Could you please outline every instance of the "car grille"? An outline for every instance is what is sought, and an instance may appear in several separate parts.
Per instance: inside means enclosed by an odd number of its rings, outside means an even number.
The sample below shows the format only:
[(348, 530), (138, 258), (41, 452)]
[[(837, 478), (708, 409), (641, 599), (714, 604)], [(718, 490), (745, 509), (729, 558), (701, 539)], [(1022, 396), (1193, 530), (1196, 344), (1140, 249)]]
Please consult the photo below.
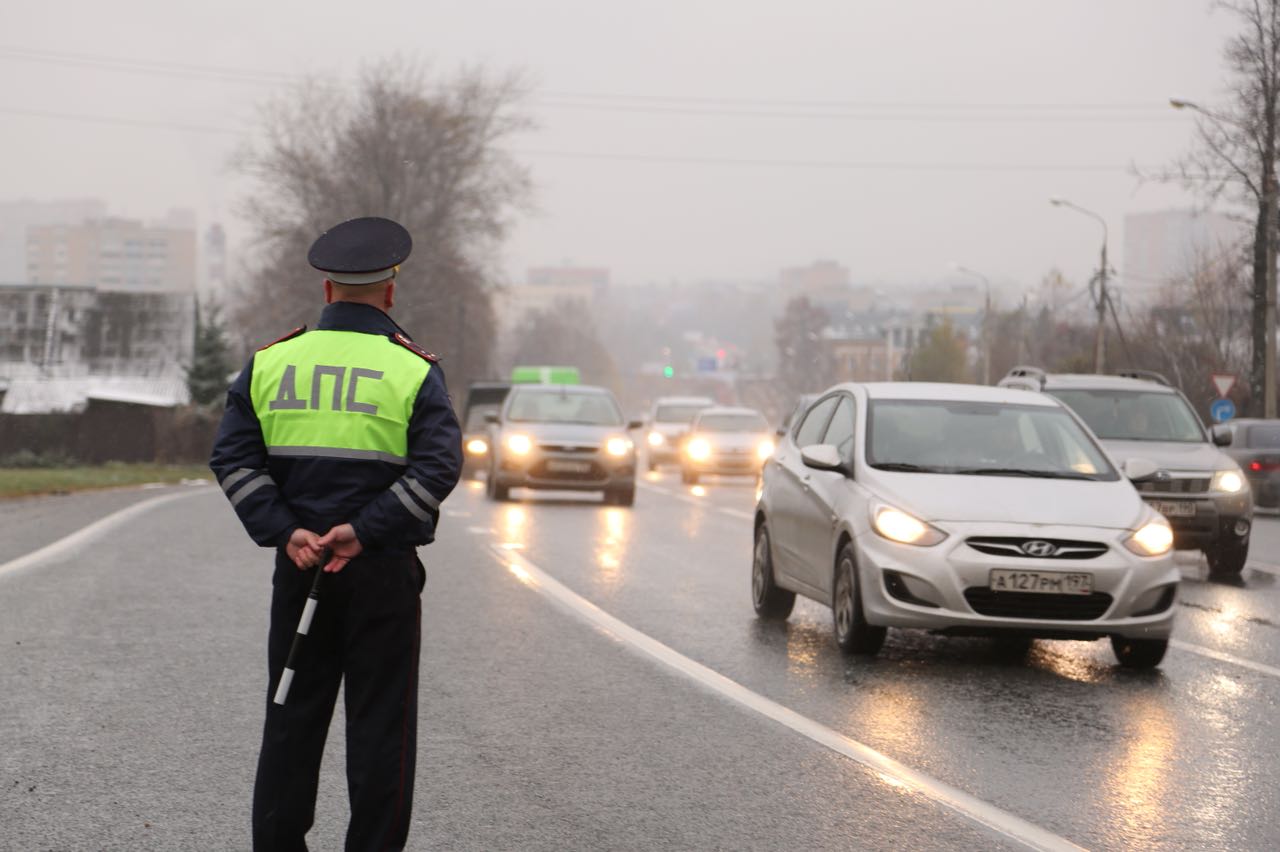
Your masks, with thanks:
[(589, 454), (596, 453), (600, 450), (598, 446), (567, 445), (559, 444), (547, 444), (539, 444), (539, 448), (544, 451), (549, 452), (576, 454)]
[(1108, 593), (1095, 592), (1088, 595), (1046, 594), (1023, 592), (994, 591), (985, 587), (970, 587), (963, 592), (967, 602), (976, 613), (992, 617), (1084, 621), (1100, 618), (1111, 606), (1113, 599)]
[[(1082, 560), (1094, 558), (1108, 552), (1106, 543), (1060, 539), (1020, 537), (973, 537), (965, 541), (970, 547), (984, 554), (1018, 558), (1036, 558), (1070, 560)], [(1040, 546), (1043, 542), (1052, 546), (1052, 551)], [(1024, 546), (1030, 547), (1034, 552), (1023, 550)]]
[(1211, 477), (1185, 477), (1183, 478), (1175, 478), (1163, 481), (1145, 481), (1134, 484), (1140, 493), (1147, 494), (1195, 494), (1208, 493), (1211, 482)]

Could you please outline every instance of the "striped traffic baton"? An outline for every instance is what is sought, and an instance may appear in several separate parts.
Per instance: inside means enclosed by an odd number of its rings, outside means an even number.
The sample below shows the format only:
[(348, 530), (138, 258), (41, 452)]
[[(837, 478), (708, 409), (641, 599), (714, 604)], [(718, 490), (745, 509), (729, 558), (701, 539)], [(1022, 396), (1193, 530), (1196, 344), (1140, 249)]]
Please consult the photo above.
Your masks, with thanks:
[(316, 574), (306, 601), (273, 701), (278, 705), (285, 704), (294, 677), (297, 660), (304, 638), (308, 633), (318, 603), (321, 580), (324, 574), (323, 568), (331, 558), (330, 550), (326, 550), (321, 554), (321, 559), (315, 568)]

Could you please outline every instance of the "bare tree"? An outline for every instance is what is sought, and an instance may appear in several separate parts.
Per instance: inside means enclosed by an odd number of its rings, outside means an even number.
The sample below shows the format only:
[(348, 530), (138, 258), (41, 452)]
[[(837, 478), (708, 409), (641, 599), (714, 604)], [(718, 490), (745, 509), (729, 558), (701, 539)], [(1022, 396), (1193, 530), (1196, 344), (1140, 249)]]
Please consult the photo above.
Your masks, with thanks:
[(613, 357), (597, 333), (595, 324), (586, 308), (578, 301), (564, 301), (547, 310), (529, 312), (515, 332), (510, 355), (513, 364), (550, 365), (579, 365), (586, 382), (619, 390), (619, 376)]
[(1280, 0), (1219, 0), (1213, 5), (1237, 17), (1242, 29), (1227, 43), (1224, 56), (1229, 76), (1231, 96), (1226, 103), (1210, 108), (1175, 100), (1173, 105), (1198, 111), (1196, 148), (1161, 177), (1178, 179), (1208, 199), (1225, 198), (1253, 209), (1252, 296), (1250, 380), (1251, 413), (1261, 414), (1266, 392), (1268, 333), (1269, 297), (1275, 274), (1276, 194), (1277, 121), (1280, 102)]
[[(1185, 275), (1169, 283), (1158, 300), (1140, 321), (1133, 339), (1135, 366), (1156, 370), (1167, 376), (1205, 413), (1216, 395), (1211, 383), (1211, 375), (1216, 372), (1245, 373), (1250, 361), (1250, 340), (1242, 330), (1250, 310), (1249, 274), (1245, 255), (1238, 251), (1223, 251), (1216, 253), (1201, 253), (1196, 257)], [(1250, 388), (1241, 386), (1234, 394), (1236, 401), (1249, 405)]]
[(396, 318), (424, 347), (442, 355), (455, 385), (489, 373), (496, 325), (491, 297), (497, 285), (494, 257), (514, 213), (530, 195), (527, 172), (498, 144), (530, 125), (527, 119), (514, 111), (522, 92), (515, 78), (494, 80), (475, 70), (433, 84), (421, 69), (387, 62), (367, 68), (354, 90), (312, 79), (264, 109), (262, 141), (241, 152), (236, 165), (256, 183), (243, 209), (256, 231), (254, 270), (237, 290), (234, 312), (239, 332), (252, 341), (267, 341), (315, 318), (319, 281), (304, 259), (310, 243), (327, 228), (352, 217), (377, 215), (400, 221), (414, 237), (414, 252), (400, 273)]
[(786, 304), (783, 315), (774, 322), (775, 338), (779, 356), (779, 377), (783, 385), (790, 393), (803, 393), (821, 391), (834, 381), (834, 364), (821, 336), (830, 322), (825, 310), (812, 304), (807, 297), (794, 297)]
[(924, 333), (922, 342), (911, 354), (909, 365), (909, 378), (913, 381), (954, 382), (972, 382), (972, 374), (968, 359), (968, 341), (955, 327), (949, 318), (944, 316), (940, 321), (932, 322)]

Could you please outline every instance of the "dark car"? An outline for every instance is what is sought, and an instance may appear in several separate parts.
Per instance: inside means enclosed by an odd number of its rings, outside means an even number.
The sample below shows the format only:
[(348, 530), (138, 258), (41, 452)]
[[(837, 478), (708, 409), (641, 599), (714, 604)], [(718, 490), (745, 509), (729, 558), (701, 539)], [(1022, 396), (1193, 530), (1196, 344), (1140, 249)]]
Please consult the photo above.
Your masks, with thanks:
[(1223, 425), (1207, 429), (1183, 394), (1157, 374), (1137, 371), (1115, 375), (1081, 374), (1053, 374), (1034, 367), (1016, 367), (998, 384), (1007, 387), (1046, 392), (1066, 404), (1086, 423), (1119, 466), (1131, 459), (1145, 459), (1157, 465), (1157, 473), (1134, 483), (1144, 500), (1167, 518), (1174, 531), (1176, 549), (1203, 551), (1212, 573), (1221, 576), (1240, 575), (1247, 561), (1252, 527), (1253, 504), (1249, 483), (1237, 462), (1221, 449), (1233, 442), (1231, 431)]
[(1280, 508), (1280, 419), (1237, 419), (1226, 424), (1233, 434), (1233, 441), (1227, 451), (1239, 464), (1250, 484), (1255, 506), (1267, 508)]
[(462, 474), (464, 478), (476, 478), (479, 472), (487, 468), (490, 451), (487, 417), (500, 411), (511, 387), (509, 382), (474, 382), (469, 385), (462, 413), (464, 461)]

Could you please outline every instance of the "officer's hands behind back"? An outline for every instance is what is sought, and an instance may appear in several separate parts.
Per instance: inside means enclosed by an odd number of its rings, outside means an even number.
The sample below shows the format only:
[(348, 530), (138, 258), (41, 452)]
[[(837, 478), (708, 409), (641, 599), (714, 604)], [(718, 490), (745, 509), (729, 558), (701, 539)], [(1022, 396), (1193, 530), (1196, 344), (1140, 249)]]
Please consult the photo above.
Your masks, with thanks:
[(356, 535), (354, 528), (349, 522), (334, 527), (317, 540), (316, 544), (320, 549), (329, 548), (332, 552), (332, 559), (325, 565), (323, 570), (327, 572), (336, 573), (342, 570), (348, 562), (362, 552), (363, 547)]

